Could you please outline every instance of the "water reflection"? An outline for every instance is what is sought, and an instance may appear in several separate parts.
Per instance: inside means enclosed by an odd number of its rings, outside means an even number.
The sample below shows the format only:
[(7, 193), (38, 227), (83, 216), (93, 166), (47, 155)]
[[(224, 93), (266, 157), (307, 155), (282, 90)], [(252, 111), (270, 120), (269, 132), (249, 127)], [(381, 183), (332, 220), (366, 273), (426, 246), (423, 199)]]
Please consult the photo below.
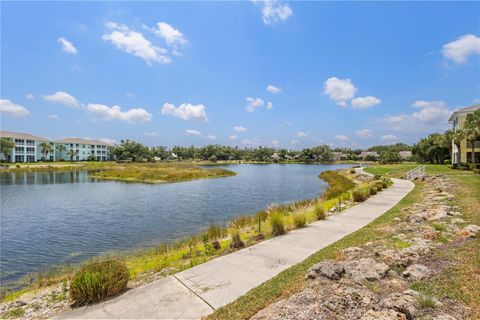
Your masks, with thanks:
[(18, 185), (41, 184), (52, 184), (75, 183), (93, 182), (97, 180), (89, 178), (87, 171), (55, 171), (47, 171), (39, 172), (41, 171), (23, 172), (5, 172), (0, 174), (0, 185), (4, 186), (11, 185)]

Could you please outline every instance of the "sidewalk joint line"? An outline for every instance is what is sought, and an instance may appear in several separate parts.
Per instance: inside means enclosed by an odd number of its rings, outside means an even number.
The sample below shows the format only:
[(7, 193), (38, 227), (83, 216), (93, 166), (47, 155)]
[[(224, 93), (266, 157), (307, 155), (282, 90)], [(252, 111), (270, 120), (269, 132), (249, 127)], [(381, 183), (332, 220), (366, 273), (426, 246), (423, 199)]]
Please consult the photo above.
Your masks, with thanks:
[(174, 274), (172, 276), (184, 286), (185, 288), (196, 296), (206, 304), (214, 311), (216, 310), (211, 304), (194, 291), (183, 282)]

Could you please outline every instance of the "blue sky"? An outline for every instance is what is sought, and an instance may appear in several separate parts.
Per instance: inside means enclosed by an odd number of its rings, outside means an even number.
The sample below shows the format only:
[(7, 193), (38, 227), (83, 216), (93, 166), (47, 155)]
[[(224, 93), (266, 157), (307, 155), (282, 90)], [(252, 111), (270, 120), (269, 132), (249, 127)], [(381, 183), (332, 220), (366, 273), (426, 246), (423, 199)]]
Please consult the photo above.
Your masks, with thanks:
[(27, 132), (51, 138), (74, 137), (119, 140), (129, 138), (150, 145), (200, 145), (215, 143), (243, 146), (269, 145), (290, 148), (299, 148), (327, 143), (337, 146), (360, 147), (398, 142), (412, 143), (424, 135), (448, 128), (448, 117), (453, 109), (478, 103), (480, 96), (480, 2), (310, 2), (246, 1), (242, 2), (97, 2), (1, 3), (1, 130)]

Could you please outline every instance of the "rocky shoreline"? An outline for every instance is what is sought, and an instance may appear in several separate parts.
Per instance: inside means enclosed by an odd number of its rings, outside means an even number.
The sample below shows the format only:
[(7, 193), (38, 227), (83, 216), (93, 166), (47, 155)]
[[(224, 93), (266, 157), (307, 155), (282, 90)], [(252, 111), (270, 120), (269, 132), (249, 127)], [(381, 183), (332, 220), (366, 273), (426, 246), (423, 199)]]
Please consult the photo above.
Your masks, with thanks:
[(389, 320), (434, 319), (441, 320), (466, 319), (469, 315), (469, 310), (462, 302), (451, 299), (438, 300), (434, 296), (423, 294), (412, 289), (413, 284), (431, 279), (443, 269), (452, 265), (456, 261), (446, 261), (433, 254), (435, 250), (441, 250), (464, 245), (480, 235), (480, 226), (468, 224), (463, 220), (458, 207), (450, 203), (455, 200), (455, 195), (448, 193), (454, 186), (452, 181), (441, 175), (422, 177), (424, 182), (423, 199), (409, 207), (403, 209), (403, 214), (382, 230), (398, 245), (394, 246), (381, 239), (374, 239), (363, 246), (346, 248), (335, 259), (325, 260), (313, 266), (306, 275), (307, 283), (305, 289), (262, 310), (250, 319), (256, 320), (271, 319), (356, 319), (368, 320), (381, 319)]

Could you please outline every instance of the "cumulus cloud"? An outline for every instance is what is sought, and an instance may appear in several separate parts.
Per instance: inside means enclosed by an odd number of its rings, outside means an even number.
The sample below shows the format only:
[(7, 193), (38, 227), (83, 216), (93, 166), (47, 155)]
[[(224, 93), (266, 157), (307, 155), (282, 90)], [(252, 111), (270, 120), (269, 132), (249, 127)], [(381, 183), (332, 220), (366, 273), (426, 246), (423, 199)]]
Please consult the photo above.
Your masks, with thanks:
[(467, 62), (470, 56), (480, 54), (480, 37), (473, 34), (468, 34), (462, 36), (451, 42), (444, 45), (442, 49), (442, 53), (445, 59), (453, 61), (456, 64), (463, 64)]
[(235, 140), (239, 137), (236, 135), (230, 135), (228, 138), (231, 140)]
[(381, 136), (381, 140), (385, 142), (395, 142), (399, 140), (400, 139), (396, 136), (391, 134), (387, 135), (385, 135)]
[(34, 99), (34, 95), (30, 93), (28, 93), (25, 97), (27, 98), (25, 99), (32, 100)]
[(182, 47), (186, 46), (188, 42), (186, 38), (183, 33), (169, 24), (164, 22), (158, 22), (156, 26), (150, 30), (156, 35), (161, 38), (165, 40), (166, 44), (170, 47), (174, 49), (174, 54), (179, 54), (178, 50)]
[(214, 140), (218, 138), (214, 135), (207, 135), (205, 138), (212, 140)]
[(258, 98), (246, 97), (247, 105), (246, 110), (249, 112), (254, 112), (255, 109), (260, 107), (264, 106), (264, 102), (262, 99)]
[(280, 88), (273, 85), (268, 85), (266, 89), (269, 92), (275, 94), (281, 93), (283, 91)]
[(296, 135), (298, 138), (305, 137), (309, 134), (302, 131), (298, 131)]
[(273, 105), (272, 102), (268, 102), (266, 106), (267, 111), (268, 110), (272, 110), (273, 109)]
[(73, 96), (66, 92), (60, 91), (58, 91), (54, 93), (49, 95), (44, 95), (43, 98), (44, 100), (49, 102), (62, 104), (71, 107), (80, 107), (81, 105), (79, 101)]
[(156, 132), (145, 132), (143, 133), (145, 136), (154, 137), (158, 136), (160, 135)]
[(207, 115), (205, 110), (205, 106), (203, 104), (193, 105), (189, 103), (183, 103), (178, 107), (170, 103), (165, 103), (162, 108), (161, 113), (163, 115), (169, 115), (177, 117), (183, 120), (195, 120), (208, 121)]
[(368, 129), (360, 129), (362, 130), (358, 130), (355, 132), (357, 137), (364, 138), (368, 138), (372, 136), (372, 134), (370, 130)]
[(124, 111), (122, 111), (119, 105), (110, 107), (102, 104), (98, 104), (90, 103), (86, 105), (86, 110), (93, 115), (107, 121), (117, 120), (136, 123), (139, 122), (146, 122), (151, 121), (152, 115), (145, 110), (141, 108), (135, 108)]
[(335, 77), (332, 77), (327, 79), (324, 83), (324, 94), (328, 95), (329, 98), (334, 101), (341, 106), (346, 106), (346, 102), (354, 97), (357, 90), (350, 79), (339, 79)]
[(100, 141), (107, 144), (108, 145), (114, 145), (119, 143), (115, 140), (110, 138), (100, 138), (99, 141)]
[(413, 106), (421, 109), (421, 110), (412, 114), (412, 118), (426, 124), (433, 124), (437, 123), (446, 122), (450, 116), (453, 111), (449, 110), (445, 102), (441, 101), (423, 101), (422, 100), (414, 102)]
[(57, 39), (57, 42), (61, 44), (62, 48), (62, 49), (65, 53), (72, 54), (77, 54), (77, 50), (73, 44), (65, 38), (63, 37), (61, 37)]
[(59, 116), (55, 114), (52, 114), (48, 116), (48, 118), (54, 120), (58, 120), (59, 118)]
[(282, 3), (276, 0), (272, 0), (258, 1), (254, 0), (253, 3), (262, 3), (262, 18), (265, 25), (268, 25), (280, 22), (286, 21), (289, 17), (293, 15), (293, 11), (287, 3)]
[(236, 132), (244, 132), (248, 130), (244, 127), (242, 126), (235, 126), (234, 129)]
[(21, 117), (30, 115), (30, 112), (24, 107), (18, 104), (16, 104), (11, 101), (7, 99), (0, 99), (0, 112), (5, 114), (8, 115), (16, 117)]
[(336, 135), (334, 138), (335, 140), (343, 142), (347, 141), (350, 139), (347, 136), (343, 135)]
[(352, 100), (351, 103), (354, 108), (363, 109), (364, 109), (377, 105), (381, 103), (381, 100), (373, 96), (367, 96), (365, 97), (359, 97)]
[(108, 22), (106, 25), (108, 32), (102, 36), (103, 39), (110, 42), (119, 49), (142, 59), (148, 63), (156, 62), (166, 64), (171, 62), (171, 60), (166, 49), (156, 46), (150, 41), (144, 37), (142, 33), (130, 30), (130, 28), (126, 25), (113, 22)]
[(192, 129), (186, 129), (185, 131), (185, 135), (198, 136), (200, 136), (202, 133), (199, 131)]

